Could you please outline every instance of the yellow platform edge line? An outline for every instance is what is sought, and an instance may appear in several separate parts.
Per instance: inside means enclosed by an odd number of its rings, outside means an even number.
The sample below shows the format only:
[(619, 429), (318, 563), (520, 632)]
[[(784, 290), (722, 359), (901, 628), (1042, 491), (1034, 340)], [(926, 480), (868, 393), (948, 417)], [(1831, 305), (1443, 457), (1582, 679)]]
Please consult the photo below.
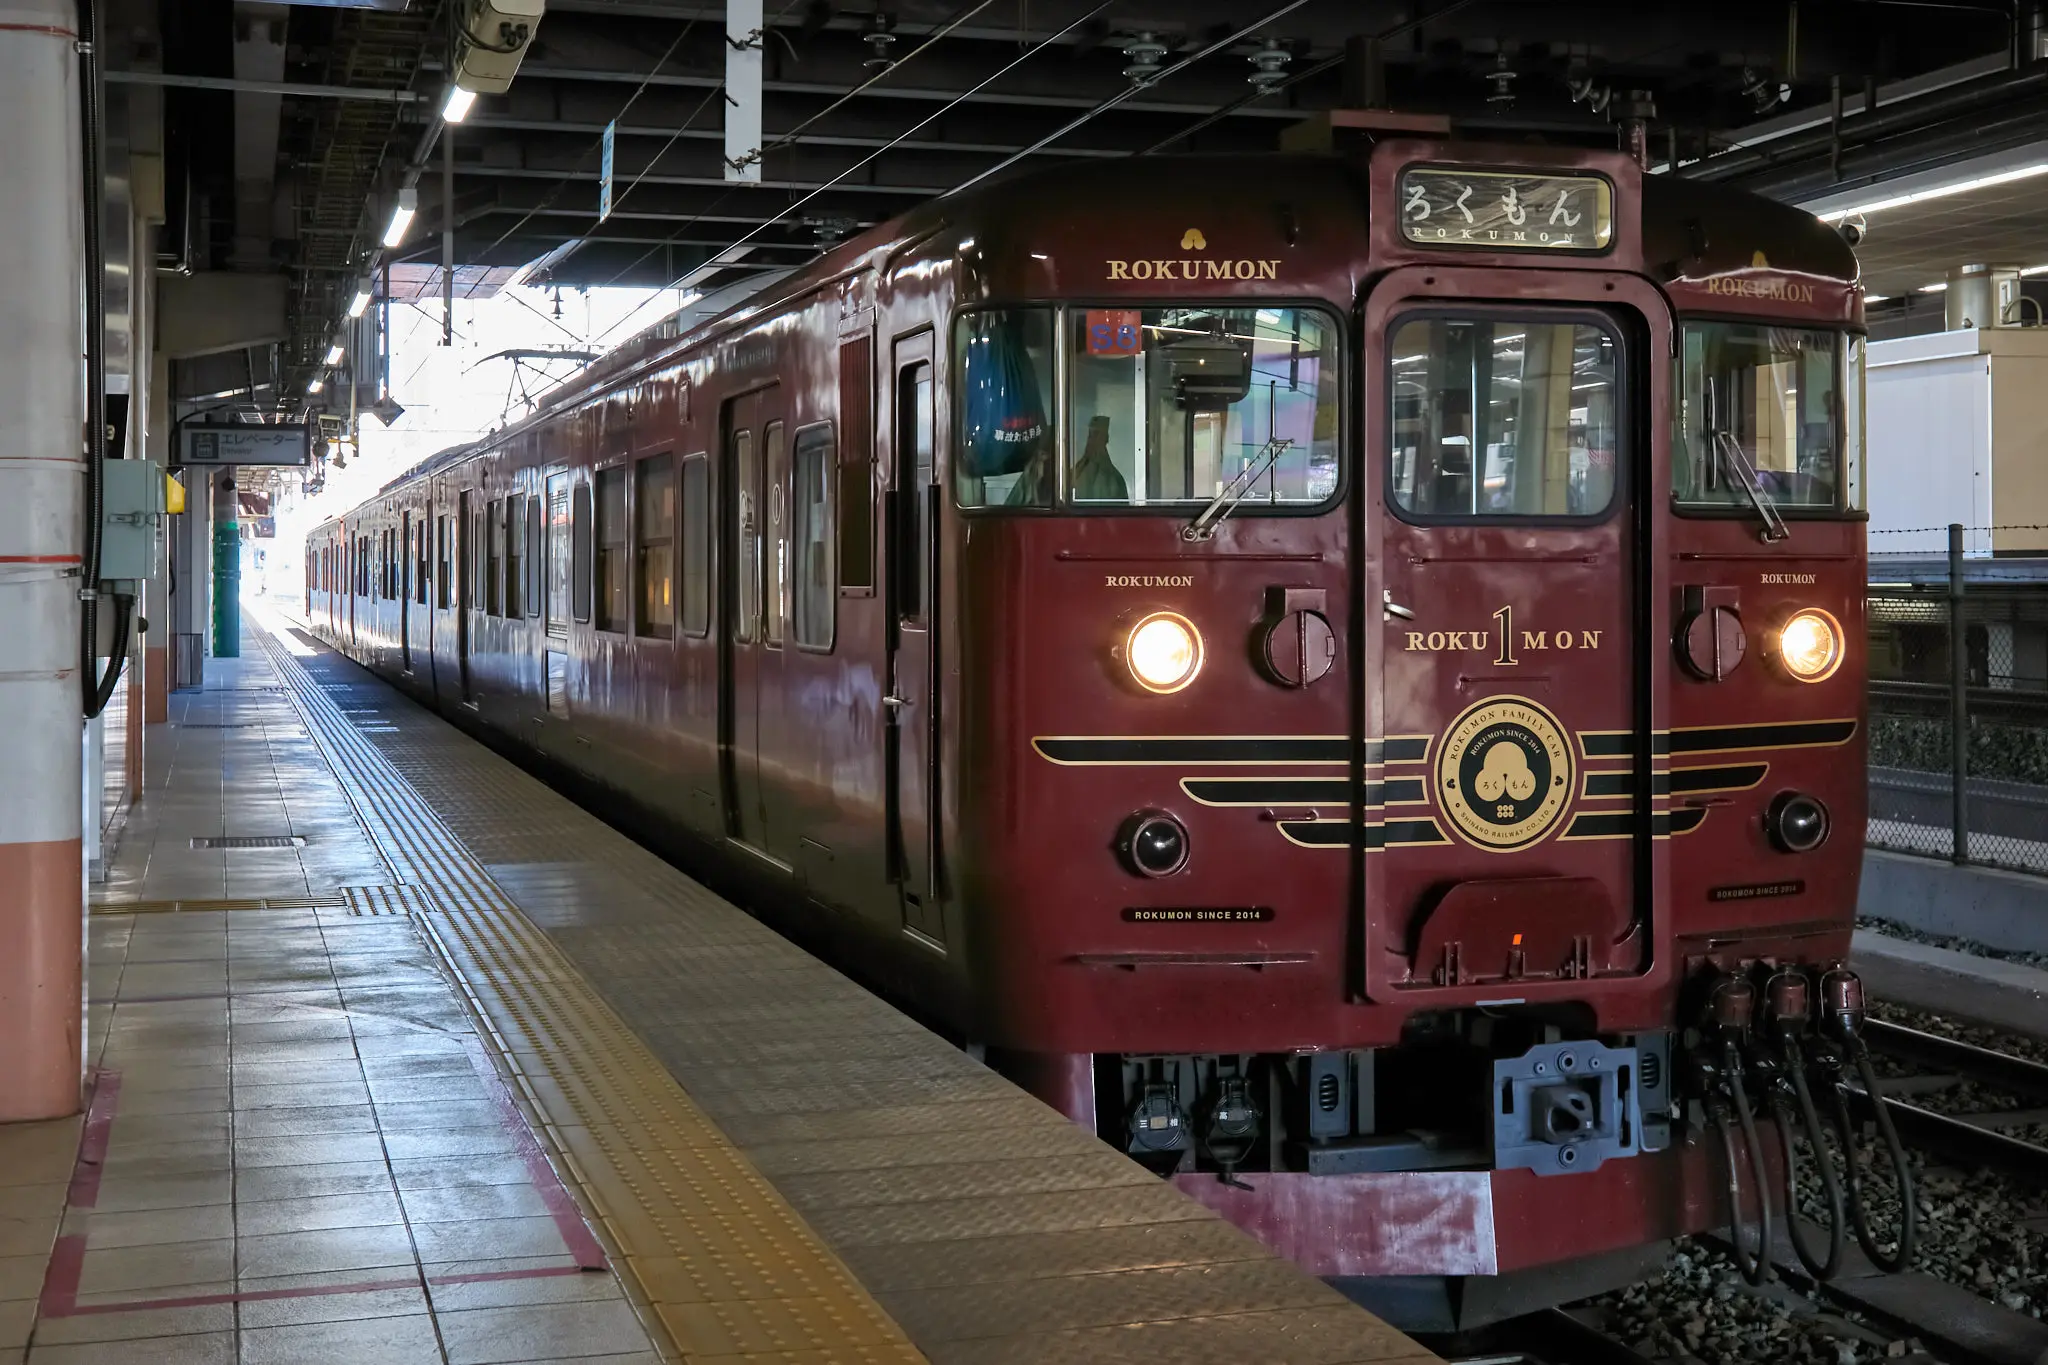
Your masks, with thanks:
[[(614, 1264), (663, 1353), (681, 1361), (749, 1353), (840, 1351), (847, 1358), (906, 1365), (926, 1360), (856, 1277), (687, 1094), (686, 1090), (594, 990), (578, 969), (507, 899), (486, 912), (441, 904), (412, 918), (460, 988), (485, 1046), (519, 1104), (533, 1111), (535, 1134), (615, 1255)], [(760, 1238), (778, 1241), (783, 1270), (762, 1263)], [(687, 1255), (665, 1231), (679, 1222), (694, 1234)], [(657, 1118), (694, 1131), (680, 1144)], [(602, 1113), (580, 1112), (579, 1093)]]

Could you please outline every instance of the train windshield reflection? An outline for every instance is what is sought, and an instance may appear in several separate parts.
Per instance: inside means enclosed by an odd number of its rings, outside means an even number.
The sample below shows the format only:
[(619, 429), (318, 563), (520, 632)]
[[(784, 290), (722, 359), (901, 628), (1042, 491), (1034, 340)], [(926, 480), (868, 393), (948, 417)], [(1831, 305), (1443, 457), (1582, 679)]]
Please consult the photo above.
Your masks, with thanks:
[(1694, 321), (1683, 326), (1673, 488), (1676, 501), (1684, 507), (1754, 514), (1759, 496), (1774, 509), (1834, 510), (1841, 505), (1847, 406), (1861, 400), (1841, 333), (1743, 323)]
[(1262, 466), (1237, 504), (1242, 513), (1266, 507), (1312, 507), (1328, 502), (1338, 488), (1341, 367), (1337, 324), (1316, 310), (1291, 308), (1067, 308), (1057, 326), (1067, 367), (1066, 470), (1057, 469), (1059, 443), (1051, 426), (1055, 323), (1051, 309), (992, 310), (963, 317), (956, 340), (961, 376), (961, 428), (955, 484), (963, 507), (1068, 507), (1081, 511), (1203, 505), (1278, 442), (1283, 453)]

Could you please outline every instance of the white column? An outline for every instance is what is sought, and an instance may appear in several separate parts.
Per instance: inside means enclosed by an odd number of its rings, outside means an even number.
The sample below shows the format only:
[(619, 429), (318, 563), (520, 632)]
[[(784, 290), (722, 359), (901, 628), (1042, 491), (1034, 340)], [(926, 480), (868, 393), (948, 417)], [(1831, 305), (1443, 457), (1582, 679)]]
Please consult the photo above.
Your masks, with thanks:
[(0, 201), (0, 717), (6, 717), (5, 776), (0, 785), (0, 1122), (57, 1117), (78, 1110), (83, 1063), (81, 974), (84, 880), (81, 852), (83, 735), (79, 654), (85, 410), (80, 108), (74, 10), (68, 0), (0, 0), (0, 185), (7, 189)]

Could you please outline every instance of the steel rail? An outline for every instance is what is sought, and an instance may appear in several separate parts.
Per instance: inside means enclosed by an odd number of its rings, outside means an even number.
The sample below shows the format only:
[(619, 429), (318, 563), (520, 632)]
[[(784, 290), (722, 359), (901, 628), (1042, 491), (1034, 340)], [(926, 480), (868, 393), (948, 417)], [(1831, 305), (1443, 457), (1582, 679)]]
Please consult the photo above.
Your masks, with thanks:
[(1874, 1051), (1925, 1067), (2001, 1087), (2048, 1101), (2048, 1065), (1917, 1029), (1869, 1018), (1864, 1025), (1864, 1039)]

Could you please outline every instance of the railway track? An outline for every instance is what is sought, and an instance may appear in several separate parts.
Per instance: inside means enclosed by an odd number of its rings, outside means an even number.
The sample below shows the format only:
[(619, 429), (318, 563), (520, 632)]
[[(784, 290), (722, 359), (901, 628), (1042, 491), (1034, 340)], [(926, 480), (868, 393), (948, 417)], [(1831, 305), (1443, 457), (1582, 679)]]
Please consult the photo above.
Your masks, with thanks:
[(1553, 1308), (1514, 1319), (1487, 1330), (1480, 1342), (1438, 1348), (1447, 1365), (1658, 1365), (1580, 1314), (1561, 1308)]
[[(2048, 1108), (1990, 1110), (1960, 1114), (1938, 1112), (1895, 1093), (1881, 1096), (1902, 1139), (1948, 1161), (1991, 1167), (2033, 1181), (2048, 1183), (2048, 1147), (2012, 1136), (2000, 1130), (2048, 1123)], [(1865, 1024), (1865, 1037), (1873, 1053), (1921, 1068), (1931, 1075), (1913, 1081), (1951, 1077), (2024, 1096), (2048, 1106), (2048, 1065), (1894, 1023), (1871, 1019)], [(1859, 1087), (1851, 1087), (1852, 1096), (1867, 1109), (1872, 1099)]]

